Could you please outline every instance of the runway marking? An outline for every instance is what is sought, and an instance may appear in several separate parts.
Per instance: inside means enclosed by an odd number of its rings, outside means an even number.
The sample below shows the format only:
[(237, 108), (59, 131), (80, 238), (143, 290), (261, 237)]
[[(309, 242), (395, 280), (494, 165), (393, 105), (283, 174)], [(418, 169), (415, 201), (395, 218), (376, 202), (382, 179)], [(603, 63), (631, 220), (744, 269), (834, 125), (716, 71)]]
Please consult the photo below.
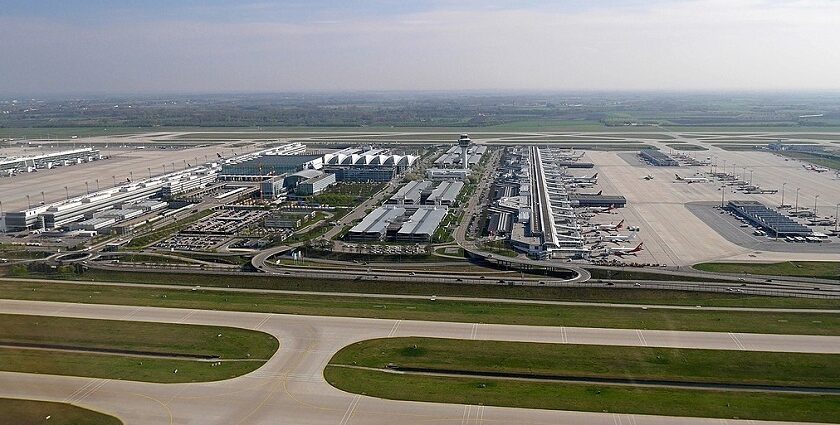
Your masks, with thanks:
[(736, 335), (731, 332), (728, 333), (728, 334), (732, 340), (733, 340), (739, 350), (746, 350), (746, 348), (742, 342), (738, 339)]
[(72, 400), (79, 394), (90, 386), (98, 382), (100, 380), (98, 379), (91, 379), (84, 385), (73, 392), (66, 398), (64, 400), (65, 403), (69, 402)]
[(636, 330), (638, 337), (643, 346), (647, 347), (648, 345), (648, 344), (641, 330)]
[(568, 343), (568, 339), (566, 327), (562, 327), (560, 328), (561, 338), (561, 342), (565, 344)]
[(462, 415), (461, 425), (467, 425), (469, 422), (471, 416), (472, 406), (470, 405), (465, 405), (464, 407), (464, 411)]
[(153, 401), (157, 403), (161, 406), (163, 407), (167, 414), (169, 419), (169, 425), (172, 425), (174, 420), (173, 419), (173, 415), (171, 409), (165, 404), (158, 399), (148, 395), (139, 393), (134, 393), (134, 395), (136, 395), (140, 397), (146, 398)]
[(259, 323), (255, 328), (255, 330), (260, 330), (265, 324), (273, 315), (274, 314), (268, 314), (265, 318), (260, 321)]
[(474, 323), (472, 326), (470, 336), (469, 338), (474, 340), (475, 338), (476, 340), (477, 333), (478, 323)]
[(109, 381), (108, 379), (97, 379), (90, 382), (75, 392), (65, 401), (73, 403), (74, 402), (79, 402), (83, 400), (97, 391)]
[(344, 425), (348, 424), (361, 398), (361, 395), (355, 395), (353, 399), (344, 414), (338, 425)]
[(388, 337), (393, 337), (395, 334), (402, 321), (403, 320), (397, 320), (394, 324), (390, 331), (388, 335)]
[(191, 310), (183, 317), (177, 322), (179, 323), (183, 323), (187, 320), (193, 315), (194, 315), (196, 311), (195, 310)]
[(632, 425), (637, 425), (636, 421), (635, 416), (631, 414), (632, 415), (627, 415), (630, 423)]
[(622, 425), (622, 422), (620, 416), (617, 414), (611, 414), (612, 417), (614, 425)]

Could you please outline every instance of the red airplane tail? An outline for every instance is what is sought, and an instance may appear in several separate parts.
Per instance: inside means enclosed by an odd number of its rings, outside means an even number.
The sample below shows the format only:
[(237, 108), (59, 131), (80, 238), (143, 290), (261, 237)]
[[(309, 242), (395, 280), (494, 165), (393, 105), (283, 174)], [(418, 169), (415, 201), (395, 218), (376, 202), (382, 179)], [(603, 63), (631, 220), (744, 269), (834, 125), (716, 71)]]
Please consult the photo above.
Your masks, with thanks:
[(639, 243), (639, 245), (637, 247), (630, 251), (628, 252), (639, 252), (643, 250), (643, 243)]

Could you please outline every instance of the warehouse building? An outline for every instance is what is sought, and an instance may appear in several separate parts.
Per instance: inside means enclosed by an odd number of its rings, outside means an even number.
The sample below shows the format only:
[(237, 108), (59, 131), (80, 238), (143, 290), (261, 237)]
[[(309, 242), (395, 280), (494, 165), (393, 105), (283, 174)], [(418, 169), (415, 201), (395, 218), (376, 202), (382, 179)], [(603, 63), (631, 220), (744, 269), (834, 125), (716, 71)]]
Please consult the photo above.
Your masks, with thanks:
[(421, 207), (415, 211), (407, 221), (406, 220), (396, 233), (396, 241), (406, 242), (429, 243), (438, 227), (446, 215), (448, 211), (446, 207)]
[(386, 204), (405, 205), (420, 205), (425, 197), (424, 196), (424, 190), (426, 197), (430, 194), (430, 191), (425, 191), (430, 187), (432, 182), (423, 180), (425, 181), (413, 181), (409, 182), (403, 186), (393, 195), (386, 202)]
[(313, 177), (299, 183), (296, 187), (295, 192), (299, 195), (314, 195), (320, 193), (330, 186), (336, 183), (336, 178), (335, 174), (326, 173), (319, 176)]
[(458, 168), (427, 168), (425, 177), (433, 181), (454, 180), (459, 180), (464, 181), (470, 174), (470, 170), (466, 170)]
[(107, 218), (103, 217), (101, 218), (93, 218), (79, 222), (71, 223), (65, 227), (71, 231), (77, 231), (81, 230), (86, 231), (95, 231), (100, 232), (115, 224), (117, 219), (111, 218)]
[(643, 149), (639, 151), (639, 156), (646, 162), (652, 165), (657, 166), (679, 166), (678, 162), (669, 156), (663, 153), (658, 150), (652, 149)]
[(359, 223), (351, 228), (346, 236), (348, 240), (382, 240), (386, 235), (390, 226), (397, 225), (406, 212), (405, 208), (394, 206), (383, 206), (374, 210), (370, 213)]
[(759, 202), (753, 201), (729, 201), (728, 208), (754, 225), (763, 229), (771, 236), (775, 237), (798, 236), (808, 236), (812, 234), (812, 230), (805, 226), (796, 222), (788, 217), (781, 214), (775, 210), (768, 208)]
[(428, 205), (440, 205), (451, 206), (456, 202), (458, 195), (464, 187), (464, 183), (460, 181), (444, 181), (437, 186), (426, 199), (424, 203)]

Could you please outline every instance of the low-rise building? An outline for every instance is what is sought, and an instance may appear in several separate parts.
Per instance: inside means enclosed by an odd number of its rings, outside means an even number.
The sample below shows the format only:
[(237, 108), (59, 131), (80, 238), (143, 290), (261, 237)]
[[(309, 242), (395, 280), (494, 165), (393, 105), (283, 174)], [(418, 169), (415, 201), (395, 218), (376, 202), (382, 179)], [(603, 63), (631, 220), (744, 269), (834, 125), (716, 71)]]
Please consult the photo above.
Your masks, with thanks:
[(296, 188), (296, 193), (299, 195), (313, 195), (321, 192), (330, 186), (336, 183), (336, 178), (335, 174), (329, 174), (329, 173), (308, 179), (298, 184)]

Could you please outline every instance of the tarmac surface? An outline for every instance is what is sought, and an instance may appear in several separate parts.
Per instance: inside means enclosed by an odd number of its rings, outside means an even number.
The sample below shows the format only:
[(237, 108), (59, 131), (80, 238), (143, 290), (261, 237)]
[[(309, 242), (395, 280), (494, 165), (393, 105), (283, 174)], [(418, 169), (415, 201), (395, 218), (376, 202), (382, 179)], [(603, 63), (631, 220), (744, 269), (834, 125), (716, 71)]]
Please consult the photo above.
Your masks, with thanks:
[(2, 372), (0, 376), (0, 397), (15, 397), (68, 402), (118, 416), (126, 425), (145, 424), (407, 424), (449, 424), (456, 423), (653, 425), (668, 424), (752, 424), (760, 422), (622, 414), (557, 411), (398, 401), (387, 400), (346, 393), (332, 387), (323, 380), (322, 371), (333, 354), (346, 345), (365, 339), (394, 336), (415, 336), (541, 342), (800, 352), (840, 353), (840, 337), (748, 334), (522, 326), (305, 316), (140, 307), (1, 300), (0, 312), (5, 313), (232, 326), (269, 332), (280, 340), (280, 350), (261, 368), (243, 377), (212, 383), (182, 384), (159, 384), (101, 379)]
[[(173, 161), (175, 170), (184, 170), (184, 160), (191, 165), (206, 163), (205, 158), (211, 162), (217, 158), (216, 152), (227, 158), (235, 153), (245, 153), (257, 147), (251, 147), (238, 149), (225, 145), (197, 146), (180, 149), (156, 149), (152, 147), (140, 150), (129, 147), (123, 148), (116, 146), (106, 148), (97, 145), (103, 155), (107, 155), (111, 158), (71, 166), (42, 169), (32, 173), (21, 173), (15, 176), (0, 178), (0, 199), (3, 203), (4, 212), (23, 209), (28, 207), (26, 195), (30, 195), (30, 202), (34, 206), (43, 201), (50, 203), (64, 200), (68, 194), (72, 197), (96, 190), (98, 178), (100, 189), (110, 188), (123, 183), (133, 175), (134, 180), (149, 178), (149, 167), (153, 176), (164, 174), (164, 164), (167, 172), (173, 172)], [(48, 151), (72, 149), (72, 145), (67, 144), (60, 149), (51, 149)], [(7, 151), (0, 148), (0, 155), (9, 155)], [(116, 144), (123, 140), (111, 140)], [(86, 180), (88, 184), (87, 190), (85, 184)], [(33, 155), (34, 151), (26, 154)]]
[[(839, 243), (810, 247), (788, 243), (785, 248), (771, 249), (745, 242), (724, 231), (726, 222), (712, 226), (692, 212), (687, 205), (693, 203), (720, 203), (722, 192), (724, 200), (756, 200), (770, 207), (780, 205), (782, 184), (785, 183), (785, 203), (794, 205), (796, 188), (800, 188), (799, 206), (813, 208), (815, 195), (819, 195), (818, 212), (820, 216), (833, 216), (836, 206), (840, 201), (840, 182), (834, 178), (833, 173), (818, 173), (804, 169), (799, 161), (788, 160), (768, 152), (750, 152), (728, 151), (707, 144), (709, 151), (693, 153), (699, 158), (712, 157), (721, 173), (723, 161), (727, 161), (727, 171), (732, 173), (732, 164), (738, 164), (736, 171), (740, 179), (744, 176), (743, 166), (747, 167), (747, 180), (752, 169), (753, 184), (764, 188), (781, 190), (776, 194), (745, 194), (734, 192), (731, 187), (720, 191), (721, 182), (688, 184), (676, 182), (675, 173), (687, 177), (708, 172), (710, 167), (690, 166), (670, 167), (638, 166), (626, 153), (587, 151), (585, 158), (593, 162), (599, 174), (598, 185), (586, 191), (603, 190), (605, 194), (626, 196), (627, 207), (615, 210), (612, 214), (597, 214), (592, 221), (598, 223), (615, 223), (626, 218), (625, 225), (641, 227), (636, 241), (644, 243), (644, 250), (635, 257), (626, 257), (624, 261), (663, 264), (670, 266), (684, 266), (707, 261), (734, 261), (837, 260)], [(674, 141), (649, 141), (650, 144), (661, 144), (660, 149), (668, 151), (664, 144)], [(705, 145), (693, 139), (685, 139), (689, 143)], [(648, 173), (655, 178), (651, 180), (643, 179)]]

